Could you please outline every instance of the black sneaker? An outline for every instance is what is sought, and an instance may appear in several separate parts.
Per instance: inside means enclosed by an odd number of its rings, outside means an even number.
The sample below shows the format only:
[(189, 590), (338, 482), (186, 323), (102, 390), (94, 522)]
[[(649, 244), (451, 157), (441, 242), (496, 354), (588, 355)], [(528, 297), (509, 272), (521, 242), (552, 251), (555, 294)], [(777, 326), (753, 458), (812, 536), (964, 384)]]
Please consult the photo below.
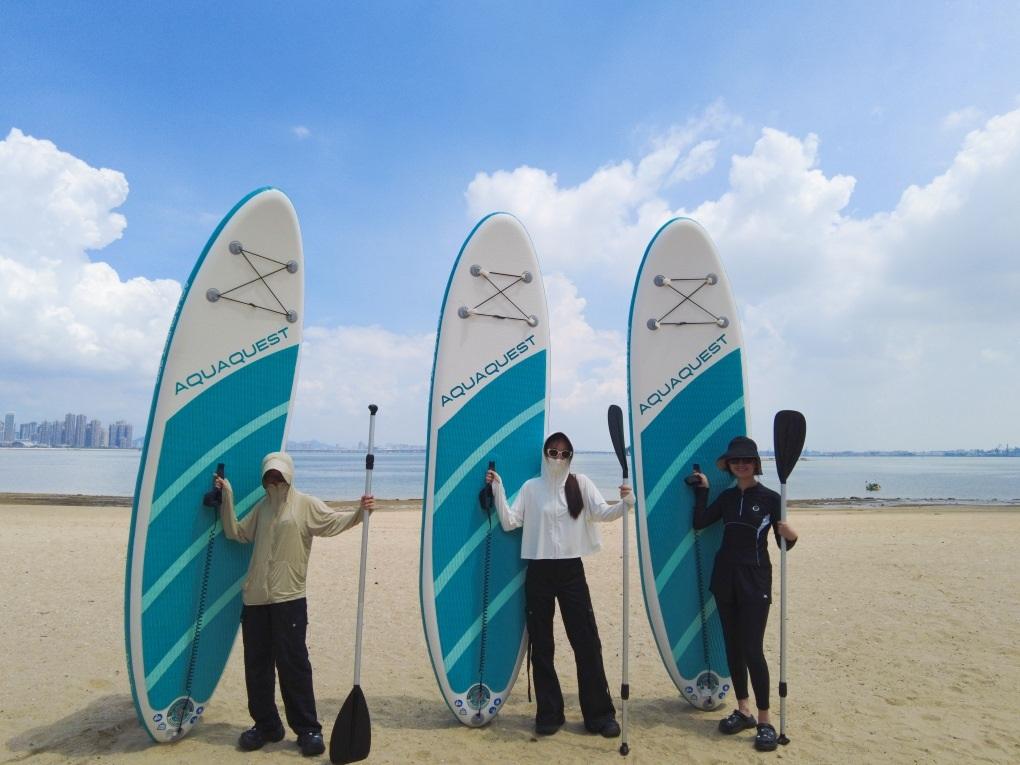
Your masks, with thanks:
[(535, 723), (535, 734), (543, 736), (548, 736), (553, 735), (559, 731), (563, 723)]
[(736, 708), (730, 715), (719, 722), (718, 728), (720, 732), (728, 735), (735, 734), (747, 729), (756, 727), (756, 720), (753, 716), (744, 714)]
[(258, 727), (253, 727), (243, 732), (238, 739), (238, 746), (245, 751), (254, 751), (260, 749), (267, 743), (273, 743), (281, 741), (285, 735), (285, 730), (281, 725), (279, 728), (268, 733), (263, 732)]
[(319, 732), (303, 732), (298, 735), (297, 742), (303, 756), (313, 756), (322, 754), (325, 750), (323, 735)]
[(612, 738), (619, 737), (621, 733), (621, 729), (619, 724), (615, 718), (610, 717), (599, 723), (591, 725), (586, 724), (586, 729), (592, 733), (597, 733), (607, 738)]
[(777, 748), (778, 742), (778, 737), (775, 729), (771, 724), (765, 723), (757, 725), (757, 733), (754, 742), (755, 749), (759, 751), (773, 751)]

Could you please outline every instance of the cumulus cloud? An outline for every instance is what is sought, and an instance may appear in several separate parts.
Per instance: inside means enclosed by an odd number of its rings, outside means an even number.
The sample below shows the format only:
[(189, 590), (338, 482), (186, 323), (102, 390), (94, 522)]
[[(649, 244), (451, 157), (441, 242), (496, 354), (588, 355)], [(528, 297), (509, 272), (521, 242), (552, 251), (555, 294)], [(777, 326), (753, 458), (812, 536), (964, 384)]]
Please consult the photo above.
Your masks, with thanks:
[[(685, 163), (698, 167), (697, 147), (708, 156), (716, 151), (708, 130), (679, 144), (667, 137), (638, 161), (605, 166), (577, 186), (561, 189), (554, 174), (530, 167), (478, 176), (467, 190), (470, 210), (507, 209), (523, 217), (544, 260), (578, 283), (573, 293), (549, 279), (550, 294), (559, 288), (573, 317), (571, 336), (598, 349), (588, 359), (564, 353), (554, 333), (555, 403), (569, 412), (584, 410), (585, 392), (589, 393), (588, 421), (600, 423), (604, 391), (612, 389), (613, 353), (622, 358), (622, 338), (595, 330), (582, 311), (600, 315), (608, 306), (584, 302), (578, 295), (599, 294), (634, 273), (640, 254), (658, 226), (676, 214), (698, 219), (716, 240), (735, 288), (748, 342), (753, 429), (768, 444), (772, 412), (796, 406), (807, 411), (816, 448), (939, 448), (986, 445), (1009, 437), (1002, 424), (1020, 422), (1020, 409), (1011, 388), (1020, 371), (1020, 313), (1014, 308), (1020, 280), (1020, 224), (1015, 212), (1020, 202), (1020, 116), (1019, 110), (992, 118), (968, 134), (946, 171), (926, 184), (906, 188), (894, 209), (861, 218), (848, 212), (857, 179), (847, 175), (827, 175), (822, 168), (822, 143), (817, 135), (796, 136), (765, 127), (748, 153), (731, 157), (727, 191), (690, 209), (670, 207), (669, 188), (686, 176)], [(601, 425), (587, 429), (598, 440)]]
[(301, 354), (298, 389), (290, 432), (292, 438), (300, 439), (314, 437), (330, 443), (351, 444), (364, 439), (363, 428), (367, 403), (376, 403), (386, 414), (387, 428), (385, 442), (422, 443), (426, 427), (430, 376), (435, 344), (435, 333), (398, 334), (377, 326), (312, 327), (305, 328)]
[(42, 386), (57, 371), (64, 380), (52, 384), (67, 391), (66, 375), (96, 378), (119, 373), (152, 381), (169, 321), (180, 294), (180, 285), (174, 281), (139, 278), (124, 280), (106, 263), (92, 261), (87, 252), (101, 249), (122, 236), (127, 221), (114, 210), (126, 200), (129, 185), (121, 173), (108, 169), (97, 169), (59, 149), (51, 142), (28, 136), (14, 128), (0, 144), (0, 341), (5, 349), (5, 368), (10, 374), (36, 376)]
[(967, 129), (978, 126), (984, 117), (982, 111), (972, 105), (958, 110), (951, 112), (944, 117), (941, 124), (943, 129), (950, 131), (960, 129)]
[(310, 129), (302, 125), (292, 126), (291, 130), (292, 134), (299, 140), (303, 140), (310, 137), (311, 133)]

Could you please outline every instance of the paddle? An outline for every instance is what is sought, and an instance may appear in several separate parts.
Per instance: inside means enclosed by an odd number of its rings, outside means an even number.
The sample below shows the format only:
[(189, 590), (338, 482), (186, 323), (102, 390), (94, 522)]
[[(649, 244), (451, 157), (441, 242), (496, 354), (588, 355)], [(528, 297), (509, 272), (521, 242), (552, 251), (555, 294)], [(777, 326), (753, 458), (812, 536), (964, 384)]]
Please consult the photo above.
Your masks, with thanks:
[[(342, 706), (334, 724), (330, 740), (330, 761), (335, 765), (363, 760), (369, 755), (371, 744), (371, 724), (366, 700), (360, 685), (360, 673), (362, 650), (362, 637), (367, 551), (370, 513), (363, 513), (363, 524), (357, 610), (354, 685)], [(369, 404), (370, 420), (368, 451), (365, 461), (366, 471), (364, 494), (370, 496), (374, 463), (373, 449), (375, 417), (378, 407)]]
[[(629, 754), (628, 733), (628, 704), (629, 694), (628, 671), (628, 650), (629, 632), (628, 625), (629, 603), (629, 553), (627, 504), (624, 504), (623, 525), (623, 570), (622, 581), (623, 593), (622, 638), (622, 661), (621, 704), (622, 730), (619, 751), (622, 756)], [(629, 485), (629, 477), (624, 434), (623, 417), (621, 407), (612, 404), (608, 410), (608, 425), (611, 439), (622, 470), (623, 485)]]
[[(791, 410), (784, 410), (777, 413), (774, 420), (774, 446), (776, 466), (781, 488), (781, 505), (780, 510), (781, 520), (785, 521), (787, 517), (787, 496), (786, 481), (800, 457), (806, 434), (806, 424), (804, 416), (799, 412)], [(787, 580), (786, 557), (787, 548), (785, 538), (781, 538), (781, 590), (780, 681), (779, 685), (780, 705), (780, 734), (777, 742), (785, 746), (790, 742), (785, 732), (787, 685), (786, 667), (787, 651), (786, 644), (787, 606)]]

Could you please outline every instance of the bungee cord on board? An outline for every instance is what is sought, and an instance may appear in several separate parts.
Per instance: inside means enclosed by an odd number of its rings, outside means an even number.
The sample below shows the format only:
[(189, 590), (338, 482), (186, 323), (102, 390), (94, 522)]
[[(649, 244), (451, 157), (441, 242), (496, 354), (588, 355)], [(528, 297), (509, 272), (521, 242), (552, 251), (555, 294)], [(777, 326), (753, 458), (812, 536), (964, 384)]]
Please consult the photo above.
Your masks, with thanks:
[[(524, 321), (533, 328), (538, 325), (538, 318), (533, 314), (528, 314), (506, 293), (510, 288), (520, 283), (527, 284), (533, 282), (533, 276), (530, 271), (525, 271), (521, 274), (512, 274), (485, 270), (480, 265), (471, 265), (470, 272), (472, 276), (482, 278), (497, 291), (473, 307), (461, 306), (458, 310), (458, 316), (464, 320), (472, 316), (481, 316), (491, 318)], [(503, 297), (520, 314), (519, 316), (484, 313), (477, 309), (499, 296)], [(501, 288), (489, 277), (498, 276), (513, 280)]]
[[(270, 257), (244, 248), (240, 241), (234, 240), (229, 243), (229, 250), (232, 254), (241, 256), (256, 275), (255, 278), (226, 290), (220, 290), (216, 288), (209, 288), (206, 293), (207, 299), (211, 302), (216, 302), (221, 299), (258, 309), (263, 310), (285, 317), (289, 323), (293, 323), (297, 321), (298, 316), (295, 310), (287, 308), (274, 291), (267, 281), (268, 278), (284, 271), (294, 275), (298, 269), (298, 264), (296, 260), (283, 262)], [(246, 300), (240, 300), (230, 297), (229, 294), (257, 282), (261, 282), (276, 302), (280, 310), (262, 305)], [(249, 257), (257, 257), (275, 264), (280, 267), (267, 273), (261, 273)]]
[[(667, 277), (660, 275), (654, 277), (654, 284), (658, 287), (666, 287), (682, 297), (681, 301), (657, 319), (649, 319), (646, 326), (650, 329), (655, 330), (662, 326), (715, 325), (724, 328), (729, 325), (729, 320), (725, 317), (717, 316), (695, 300), (692, 297), (705, 287), (714, 285), (718, 283), (718, 275), (710, 273), (703, 277)], [(686, 303), (691, 303), (712, 319), (710, 321), (678, 321), (668, 322), (664, 320)], [(674, 282), (699, 282), (698, 286), (689, 293), (683, 291), (674, 286)]]

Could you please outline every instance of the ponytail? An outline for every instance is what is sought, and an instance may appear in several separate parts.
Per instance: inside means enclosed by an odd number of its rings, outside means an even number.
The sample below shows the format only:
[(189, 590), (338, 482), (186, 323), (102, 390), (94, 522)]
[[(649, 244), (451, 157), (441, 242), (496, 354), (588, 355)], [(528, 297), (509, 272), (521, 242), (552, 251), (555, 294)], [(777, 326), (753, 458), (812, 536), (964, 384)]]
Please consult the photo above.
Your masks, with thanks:
[(583, 500), (579, 486), (578, 480), (575, 474), (570, 473), (567, 478), (565, 484), (565, 495), (569, 512), (572, 518), (577, 519), (583, 509)]

